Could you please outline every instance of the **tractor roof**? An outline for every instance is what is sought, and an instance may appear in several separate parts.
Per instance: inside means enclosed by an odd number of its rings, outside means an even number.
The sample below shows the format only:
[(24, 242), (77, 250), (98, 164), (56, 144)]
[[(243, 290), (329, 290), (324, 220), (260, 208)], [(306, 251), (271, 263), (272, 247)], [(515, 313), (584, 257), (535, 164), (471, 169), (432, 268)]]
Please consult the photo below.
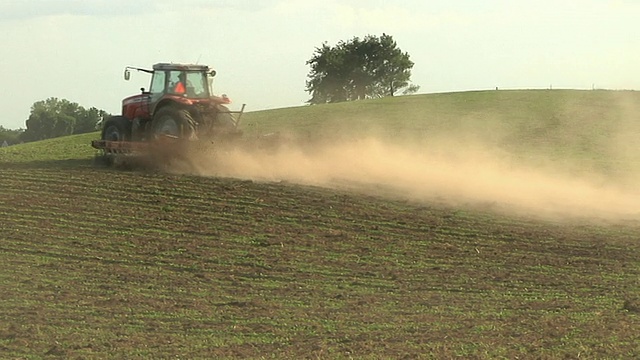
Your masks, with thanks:
[(211, 69), (206, 65), (192, 64), (187, 64), (165, 63), (158, 63), (153, 65), (153, 70), (171, 70), (194, 71), (203, 71), (207, 72)]

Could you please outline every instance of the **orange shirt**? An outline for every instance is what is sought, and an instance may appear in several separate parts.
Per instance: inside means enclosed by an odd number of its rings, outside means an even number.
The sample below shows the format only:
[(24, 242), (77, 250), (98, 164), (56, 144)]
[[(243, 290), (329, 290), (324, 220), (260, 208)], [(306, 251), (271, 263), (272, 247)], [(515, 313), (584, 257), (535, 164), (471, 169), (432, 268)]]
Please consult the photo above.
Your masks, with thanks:
[(185, 93), (185, 88), (182, 82), (178, 82), (178, 83), (175, 87), (175, 88), (174, 92), (177, 93), (181, 94)]

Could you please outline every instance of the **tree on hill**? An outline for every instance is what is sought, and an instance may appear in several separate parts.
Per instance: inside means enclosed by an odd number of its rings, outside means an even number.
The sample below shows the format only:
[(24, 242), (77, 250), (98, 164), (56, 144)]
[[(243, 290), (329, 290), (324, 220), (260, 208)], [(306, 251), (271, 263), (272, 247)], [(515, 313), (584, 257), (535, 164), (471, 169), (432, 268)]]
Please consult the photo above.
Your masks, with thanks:
[(30, 115), (26, 123), (26, 129), (20, 138), (25, 141), (34, 141), (74, 134), (80, 134), (95, 131), (102, 118), (109, 115), (105, 111), (94, 108), (86, 109), (78, 104), (64, 99), (60, 100), (54, 97), (41, 101), (37, 101), (32, 105)]
[(380, 37), (368, 35), (363, 39), (356, 37), (347, 42), (342, 41), (332, 47), (325, 43), (320, 47), (316, 49), (312, 58), (306, 62), (311, 68), (305, 90), (311, 94), (311, 98), (308, 102), (312, 104), (331, 103), (389, 96), (393, 96), (403, 90), (405, 94), (410, 93), (415, 93), (420, 86), (410, 84), (411, 70), (414, 64), (411, 60), (408, 53), (403, 53), (390, 35), (384, 34)]
[(101, 123), (102, 120), (110, 116), (111, 115), (103, 110), (98, 109), (94, 107), (87, 109), (83, 109), (81, 106), (79, 111), (76, 116), (76, 124), (73, 133), (76, 134), (86, 133), (96, 131)]

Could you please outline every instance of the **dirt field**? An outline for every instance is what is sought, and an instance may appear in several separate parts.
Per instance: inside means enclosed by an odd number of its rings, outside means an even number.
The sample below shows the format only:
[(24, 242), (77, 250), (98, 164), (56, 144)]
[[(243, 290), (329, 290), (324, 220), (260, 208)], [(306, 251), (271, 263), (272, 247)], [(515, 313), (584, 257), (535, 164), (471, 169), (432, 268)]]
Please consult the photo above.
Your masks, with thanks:
[(91, 165), (93, 133), (0, 149), (0, 358), (19, 359), (151, 358), (155, 359), (242, 358), (384, 359), (393, 358), (474, 359), (637, 358), (640, 353), (637, 330), (640, 326), (640, 191), (640, 154), (638, 150), (640, 95), (635, 91), (493, 91), (413, 96), (321, 106), (278, 109), (247, 114), (244, 124), (247, 136), (288, 129), (295, 146), (267, 151), (233, 150), (204, 155), (187, 168), (176, 162), (163, 171), (98, 169)]
[(640, 325), (638, 224), (634, 221), (595, 224), (590, 220), (554, 221), (496, 213), (478, 204), (469, 207), (394, 199), (378, 195), (277, 182), (266, 182), (130, 171), (95, 170), (83, 159), (41, 163), (3, 163), (0, 175), (0, 310), (0, 353), (9, 358), (419, 358), (630, 358), (640, 353), (637, 331)]

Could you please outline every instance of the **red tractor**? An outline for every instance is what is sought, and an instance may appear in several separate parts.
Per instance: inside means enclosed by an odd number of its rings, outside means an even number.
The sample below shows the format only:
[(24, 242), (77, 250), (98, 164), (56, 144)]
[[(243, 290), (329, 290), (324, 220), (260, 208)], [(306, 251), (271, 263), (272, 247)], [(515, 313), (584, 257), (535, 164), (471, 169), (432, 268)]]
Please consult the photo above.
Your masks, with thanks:
[(140, 94), (125, 98), (122, 102), (122, 115), (105, 119), (100, 140), (92, 141), (92, 147), (103, 150), (106, 156), (116, 154), (129, 153), (146, 148), (147, 144), (155, 140), (205, 140), (218, 141), (236, 137), (241, 133), (238, 129), (239, 120), (244, 110), (244, 104), (240, 111), (231, 111), (225, 106), (231, 102), (225, 95), (215, 97), (211, 92), (211, 84), (216, 72), (205, 65), (159, 63), (154, 65), (152, 70), (126, 66), (124, 76), (126, 81), (130, 79), (130, 69), (152, 74), (150, 87), (147, 92), (143, 87)]

